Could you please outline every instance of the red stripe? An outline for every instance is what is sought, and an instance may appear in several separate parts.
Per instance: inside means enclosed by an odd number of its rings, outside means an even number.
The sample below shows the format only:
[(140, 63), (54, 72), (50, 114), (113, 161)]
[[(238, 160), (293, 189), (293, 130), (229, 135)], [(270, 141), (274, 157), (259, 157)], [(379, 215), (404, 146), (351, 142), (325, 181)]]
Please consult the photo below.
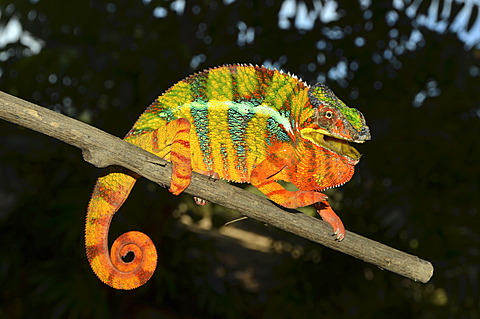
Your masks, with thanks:
[(190, 144), (188, 140), (182, 140), (178, 139), (174, 141), (173, 144), (179, 144), (185, 147), (185, 148), (189, 148), (190, 146)]
[(264, 187), (266, 185), (273, 184), (277, 184), (269, 180), (265, 180), (267, 181), (264, 181), (260, 183), (253, 185), (257, 188), (260, 189)]
[(188, 133), (190, 132), (190, 128), (183, 128), (185, 129), (181, 129), (177, 131), (176, 132), (177, 135), (181, 133)]
[(151, 138), (152, 146), (153, 150), (157, 151), (159, 148), (158, 142), (158, 138), (157, 134), (152, 134), (152, 140)]
[(104, 250), (103, 246), (102, 242), (89, 246), (86, 246), (86, 252), (88, 260), (92, 260), (96, 257), (100, 255), (105, 255), (106, 253), (105, 248)]
[(180, 193), (185, 189), (188, 184), (189, 183), (178, 183), (173, 179), (172, 178), (170, 188), (176, 190), (180, 189), (181, 190), (177, 193)]
[(183, 174), (181, 174), (177, 171), (175, 171), (174, 174), (176, 178), (180, 179), (187, 180), (191, 179), (191, 174), (181, 175)]
[(268, 193), (265, 193), (266, 196), (270, 198), (271, 196), (276, 195), (284, 195), (288, 194), (288, 191), (287, 191), (283, 189), (278, 189), (280, 190), (275, 190)]
[[(187, 157), (174, 151), (171, 151), (171, 157), (175, 157), (179, 162), (184, 163), (189, 163), (190, 161), (190, 157)], [(174, 161), (172, 160), (171, 160), (172, 162)]]

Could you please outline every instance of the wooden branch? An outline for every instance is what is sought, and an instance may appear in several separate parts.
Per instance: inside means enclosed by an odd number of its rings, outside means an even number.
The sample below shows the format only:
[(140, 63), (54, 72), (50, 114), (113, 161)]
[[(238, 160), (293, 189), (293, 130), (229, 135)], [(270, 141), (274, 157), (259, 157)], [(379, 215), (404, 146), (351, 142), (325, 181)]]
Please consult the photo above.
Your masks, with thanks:
[[(216, 181), (202, 175), (194, 173), (190, 185), (185, 192), (237, 211), (244, 215), (295, 234), (378, 266), (382, 269), (386, 269), (411, 279), (425, 283), (429, 281), (433, 274), (433, 265), (429, 262), (348, 231), (345, 238), (341, 243), (333, 240), (331, 227), (327, 223), (302, 213), (292, 213), (281, 208), (266, 199), (221, 181)], [(171, 174), (171, 164), (148, 152), (96, 128), (47, 109), (4, 93), (0, 91), (0, 118), (56, 138), (81, 149), (85, 160), (97, 167), (105, 167), (111, 165), (123, 166), (163, 186), (169, 185)]]

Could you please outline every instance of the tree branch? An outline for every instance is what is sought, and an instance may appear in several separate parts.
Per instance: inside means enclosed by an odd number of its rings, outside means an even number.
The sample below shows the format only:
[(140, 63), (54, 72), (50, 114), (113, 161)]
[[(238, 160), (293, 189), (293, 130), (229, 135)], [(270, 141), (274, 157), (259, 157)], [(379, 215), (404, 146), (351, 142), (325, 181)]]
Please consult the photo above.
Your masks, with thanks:
[[(425, 283), (429, 281), (433, 274), (433, 265), (429, 262), (348, 231), (346, 237), (341, 243), (333, 240), (331, 227), (327, 223), (302, 213), (294, 213), (284, 210), (266, 199), (221, 181), (215, 181), (208, 177), (194, 173), (190, 185), (185, 192), (237, 211), (244, 215), (295, 234), (378, 266), (383, 269), (389, 270), (405, 277)], [(0, 92), (0, 118), (56, 138), (81, 149), (85, 160), (97, 167), (105, 167), (111, 165), (123, 166), (148, 179), (163, 186), (170, 184), (171, 170), (171, 164), (156, 156), (94, 127), (2, 92)]]

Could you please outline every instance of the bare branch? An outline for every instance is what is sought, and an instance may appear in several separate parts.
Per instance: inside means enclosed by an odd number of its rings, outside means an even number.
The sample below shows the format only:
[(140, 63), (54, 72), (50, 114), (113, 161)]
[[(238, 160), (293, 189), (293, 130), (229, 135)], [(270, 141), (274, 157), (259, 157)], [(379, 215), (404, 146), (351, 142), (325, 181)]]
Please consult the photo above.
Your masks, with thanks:
[[(391, 271), (411, 279), (425, 283), (429, 281), (433, 274), (433, 268), (432, 263), (348, 231), (345, 239), (341, 242), (334, 241), (331, 228), (327, 223), (302, 213), (294, 213), (284, 210), (266, 199), (221, 181), (216, 181), (202, 175), (194, 173), (190, 185), (185, 192), (237, 211), (244, 215), (295, 234), (378, 266), (383, 269)], [(98, 167), (105, 167), (111, 165), (123, 166), (148, 179), (163, 186), (170, 184), (171, 170), (171, 164), (144, 150), (91, 126), (47, 109), (4, 93), (0, 91), (0, 118), (56, 138), (81, 149), (85, 160)]]

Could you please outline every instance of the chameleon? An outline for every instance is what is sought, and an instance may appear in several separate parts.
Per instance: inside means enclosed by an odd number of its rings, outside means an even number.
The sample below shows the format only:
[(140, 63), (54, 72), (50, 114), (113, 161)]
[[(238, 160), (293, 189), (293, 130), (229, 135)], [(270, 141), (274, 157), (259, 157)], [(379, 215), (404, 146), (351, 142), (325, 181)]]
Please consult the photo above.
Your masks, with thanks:
[[(294, 75), (266, 67), (243, 64), (231, 64), (208, 69), (194, 74), (178, 82), (156, 99), (144, 112), (123, 139), (172, 163), (172, 173), (169, 191), (176, 196), (187, 188), (191, 179), (192, 171), (228, 181), (250, 183), (263, 193), (270, 200), (286, 208), (295, 208), (314, 205), (321, 218), (332, 226), (334, 239), (340, 241), (344, 239), (346, 233), (344, 225), (328, 203), (324, 190), (342, 185), (351, 179), (361, 155), (349, 142), (362, 143), (370, 138), (370, 132), (362, 113), (356, 109), (348, 107), (324, 84), (320, 83), (310, 86)], [(156, 267), (157, 257), (155, 246), (148, 236), (138, 231), (130, 231), (115, 239), (109, 254), (108, 239), (109, 226), (114, 215), (126, 199), (139, 176), (125, 170), (111, 170), (98, 179), (88, 206), (85, 230), (85, 241), (87, 257), (91, 267), (100, 280), (113, 288), (129, 290), (142, 286), (151, 278)], [(278, 181), (294, 184), (298, 190), (288, 191)], [(122, 259), (130, 252), (134, 253), (133, 261), (127, 262)]]

